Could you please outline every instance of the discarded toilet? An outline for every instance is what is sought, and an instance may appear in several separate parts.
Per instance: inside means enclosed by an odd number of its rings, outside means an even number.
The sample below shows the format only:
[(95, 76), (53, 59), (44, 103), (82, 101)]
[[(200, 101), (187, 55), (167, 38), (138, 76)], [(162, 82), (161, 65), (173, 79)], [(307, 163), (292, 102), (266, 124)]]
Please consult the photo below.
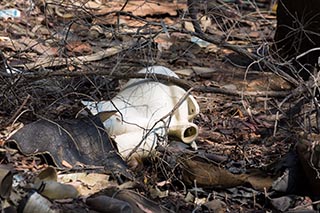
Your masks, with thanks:
[(146, 156), (153, 150), (161, 138), (168, 136), (166, 135), (174, 136), (184, 142), (189, 143), (193, 142), (198, 137), (198, 127), (193, 123), (193, 119), (199, 112), (199, 106), (193, 96), (189, 94), (182, 88), (170, 83), (162, 83), (156, 80), (154, 74), (160, 74), (178, 78), (176, 74), (168, 68), (161, 66), (153, 66), (141, 70), (139, 73), (146, 73), (146, 79), (130, 79), (119, 94), (114, 97), (111, 101), (103, 101), (99, 102), (81, 101), (90, 110), (93, 115), (103, 112), (114, 111), (117, 112), (103, 122), (103, 125), (110, 136), (113, 137), (117, 145), (119, 152), (123, 157), (128, 158), (133, 153), (137, 154), (141, 157)]

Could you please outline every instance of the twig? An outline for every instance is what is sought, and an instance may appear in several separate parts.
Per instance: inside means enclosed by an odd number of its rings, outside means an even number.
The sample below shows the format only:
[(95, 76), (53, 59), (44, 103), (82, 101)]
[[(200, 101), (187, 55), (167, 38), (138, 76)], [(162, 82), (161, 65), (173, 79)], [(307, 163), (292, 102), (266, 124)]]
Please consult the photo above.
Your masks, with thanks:
[(19, 65), (16, 65), (16, 67), (20, 67), (25, 69), (28, 70), (32, 70), (40, 68), (45, 68), (59, 66), (63, 66), (68, 64), (68, 62), (72, 62), (74, 64), (81, 65), (86, 63), (87, 62), (97, 61), (114, 55), (124, 50), (128, 49), (128, 46), (122, 47), (123, 46), (118, 46), (116, 47), (112, 47), (108, 49), (104, 50), (102, 50), (93, 54), (85, 56), (72, 57), (68, 58), (45, 58), (37, 60), (36, 62)]
[(259, 96), (266, 97), (264, 96), (272, 97), (276, 97), (280, 98), (281, 97), (285, 97), (291, 94), (293, 92), (291, 91), (244, 91), (230, 90), (221, 88), (211, 87), (199, 86), (194, 88), (193, 92), (194, 91), (206, 93), (217, 93), (229, 95), (246, 96)]
[(11, 118), (7, 122), (5, 126), (6, 126), (15, 120), (15, 119), (20, 113), (27, 103), (28, 101), (31, 97), (30, 93), (29, 95), (28, 93), (27, 97), (26, 97), (21, 105)]
[(277, 111), (276, 114), (274, 126), (273, 135), (275, 138), (276, 134), (278, 125), (279, 117), (279, 111)]
[(195, 32), (201, 34), (203, 34), (203, 32), (199, 23), (197, 20), (197, 18), (198, 8), (199, 4), (197, 0), (188, 0), (187, 3), (188, 7), (189, 15), (190, 16), (192, 20), (191, 21), (194, 27)]
[(313, 48), (306, 51), (297, 56), (296, 57), (295, 59), (297, 60), (310, 53), (314, 51), (320, 51), (320, 47), (315, 47), (317, 48)]
[(129, 1), (130, 0), (126, 0), (124, 4), (120, 10), (121, 11), (125, 10), (124, 9), (127, 5)]

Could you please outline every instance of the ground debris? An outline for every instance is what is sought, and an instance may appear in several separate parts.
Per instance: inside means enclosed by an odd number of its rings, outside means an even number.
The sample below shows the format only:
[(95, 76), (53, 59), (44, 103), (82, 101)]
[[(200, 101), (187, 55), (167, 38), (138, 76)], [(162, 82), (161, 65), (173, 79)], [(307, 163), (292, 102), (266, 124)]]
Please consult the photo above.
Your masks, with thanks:
[[(303, 81), (295, 76), (286, 75), (285, 69), (297, 71), (290, 65), (290, 61), (277, 60), (279, 55), (273, 43), (276, 26), (275, 2), (270, 0), (244, 1), (194, 1), (190, 0), (132, 1), (112, 0), (90, 1), (56, 0), (16, 1), (2, 0), (0, 10), (15, 9), (20, 12), (0, 19), (0, 48), (0, 198), (3, 209), (26, 209), (35, 204), (33, 199), (42, 200), (48, 212), (102, 212), (110, 210), (127, 212), (212, 212), (309, 211), (318, 210), (319, 163), (318, 150), (319, 117), (317, 78)], [(136, 162), (137, 166), (129, 171), (123, 160), (117, 154), (112, 144), (108, 149), (114, 150), (123, 172), (106, 172), (107, 157), (100, 147), (91, 149), (86, 142), (72, 151), (73, 140), (64, 140), (56, 143), (63, 135), (60, 128), (56, 128), (54, 139), (47, 138), (47, 144), (38, 145), (39, 137), (53, 121), (77, 136), (89, 131), (89, 126), (79, 127), (82, 117), (91, 118), (80, 100), (89, 100), (95, 102), (112, 100), (131, 78), (146, 79), (146, 74), (140, 75), (137, 71), (152, 65), (165, 66), (174, 71), (182, 79), (174, 80), (152, 74), (152, 79), (186, 87), (199, 104), (201, 113), (193, 119), (199, 129), (199, 134), (195, 142), (190, 144), (181, 143), (173, 136), (161, 135), (159, 141), (171, 142), (166, 145), (158, 143), (156, 153)], [(42, 193), (46, 185), (59, 188), (69, 183), (72, 194), (71, 198), (51, 197)], [(34, 181), (53, 168), (55, 172), (54, 179)], [(51, 153), (54, 162), (49, 162), (46, 157), (33, 154), (44, 151)], [(15, 138), (15, 133), (22, 147), (8, 146), (9, 141)], [(101, 125), (93, 124), (105, 141), (109, 141), (108, 136), (103, 134)], [(33, 131), (29, 135), (18, 133), (22, 125), (24, 129), (32, 127)], [(108, 202), (109, 206), (103, 206), (100, 202)]]

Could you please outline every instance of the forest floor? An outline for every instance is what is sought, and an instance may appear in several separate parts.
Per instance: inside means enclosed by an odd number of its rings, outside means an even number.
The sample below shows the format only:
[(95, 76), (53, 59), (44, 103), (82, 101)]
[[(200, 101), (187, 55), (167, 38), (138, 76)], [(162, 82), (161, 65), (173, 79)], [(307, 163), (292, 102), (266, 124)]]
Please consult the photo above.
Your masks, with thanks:
[[(200, 4), (197, 16), (202, 30), (211, 40), (204, 41), (194, 29), (186, 1), (95, 1), (21, 0), (15, 1), (3, 0), (0, 6), (0, 10), (11, 8), (19, 10), (17, 17), (0, 17), (0, 41), (2, 60), (0, 71), (1, 91), (0, 95), (1, 157), (2, 166), (13, 174), (12, 194), (1, 198), (3, 207), (22, 208), (21, 200), (27, 191), (25, 182), (49, 166), (41, 157), (24, 155), (16, 149), (6, 147), (6, 141), (17, 129), (40, 118), (55, 120), (76, 118), (82, 109), (81, 100), (107, 100), (119, 92), (127, 80), (134, 77), (141, 68), (153, 65), (161, 65), (172, 69), (186, 86), (192, 89), (191, 93), (200, 106), (200, 113), (193, 121), (200, 128), (195, 148), (178, 145), (167, 152), (158, 147), (159, 153), (133, 171), (134, 178), (128, 181), (125, 177), (120, 189), (136, 194), (132, 198), (140, 212), (156, 212), (160, 209), (165, 212), (251, 212), (312, 210), (316, 204), (316, 198), (306, 190), (307, 183), (298, 189), (289, 191), (290, 186), (281, 191), (275, 181), (280, 177), (284, 178), (290, 163), (299, 161), (294, 151), (300, 126), (294, 126), (292, 120), (298, 120), (289, 111), (299, 98), (291, 99), (295, 86), (260, 61), (240, 54), (242, 50), (273, 62), (274, 51), (273, 40), (276, 27), (276, 15), (271, 1), (208, 1)], [(102, 212), (96, 205), (85, 202), (88, 196), (119, 184), (111, 175), (86, 168), (78, 169), (66, 162), (65, 169), (58, 169), (58, 176), (78, 172), (100, 174), (84, 194), (74, 199), (49, 199), (55, 209), (67, 212)], [(102, 179), (109, 180), (105, 184)]]

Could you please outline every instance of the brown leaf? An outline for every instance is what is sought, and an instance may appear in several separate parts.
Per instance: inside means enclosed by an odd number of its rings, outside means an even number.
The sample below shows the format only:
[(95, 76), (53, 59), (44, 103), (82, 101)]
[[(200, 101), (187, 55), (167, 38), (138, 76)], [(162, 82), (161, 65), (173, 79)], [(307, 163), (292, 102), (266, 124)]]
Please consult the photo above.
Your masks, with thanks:
[(78, 41), (74, 41), (76, 42), (72, 42), (68, 43), (67, 47), (68, 51), (69, 51), (77, 55), (81, 55), (90, 54), (93, 52), (91, 46), (87, 43), (82, 43)]
[(57, 49), (49, 46), (47, 46), (37, 41), (38, 40), (31, 39), (27, 37), (21, 37), (23, 38), (19, 39), (20, 42), (27, 46), (26, 48), (28, 49), (29, 48), (33, 50), (35, 52), (41, 55), (49, 56), (53, 56), (57, 55)]

